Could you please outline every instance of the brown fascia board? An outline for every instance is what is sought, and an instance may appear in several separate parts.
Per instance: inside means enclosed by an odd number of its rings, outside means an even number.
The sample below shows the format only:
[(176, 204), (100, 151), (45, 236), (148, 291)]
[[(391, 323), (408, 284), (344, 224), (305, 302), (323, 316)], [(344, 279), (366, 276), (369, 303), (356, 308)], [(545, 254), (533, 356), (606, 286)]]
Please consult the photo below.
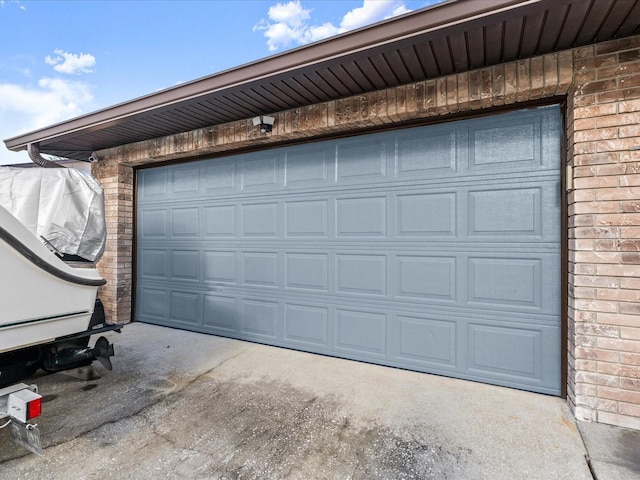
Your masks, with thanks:
[(451, 0), (334, 37), (253, 62), (125, 102), (38, 130), (4, 140), (8, 149), (15, 151), (26, 149), (28, 144), (45, 141), (66, 134), (84, 130), (92, 131), (116, 124), (121, 120), (131, 116), (251, 82), (329, 61), (338, 59), (347, 54), (353, 54), (426, 33), (440, 31), (477, 20), (487, 16), (500, 14), (554, 0)]

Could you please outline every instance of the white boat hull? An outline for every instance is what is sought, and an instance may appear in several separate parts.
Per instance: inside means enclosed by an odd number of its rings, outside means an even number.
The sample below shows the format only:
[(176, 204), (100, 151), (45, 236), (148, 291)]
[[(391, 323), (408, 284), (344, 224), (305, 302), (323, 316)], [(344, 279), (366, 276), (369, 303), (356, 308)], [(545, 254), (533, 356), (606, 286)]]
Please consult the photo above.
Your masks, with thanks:
[(74, 268), (66, 264), (50, 251), (25, 227), (7, 211), (0, 207), (0, 353), (49, 342), (57, 338), (82, 332), (87, 330), (95, 305), (98, 287), (105, 283), (95, 268)]

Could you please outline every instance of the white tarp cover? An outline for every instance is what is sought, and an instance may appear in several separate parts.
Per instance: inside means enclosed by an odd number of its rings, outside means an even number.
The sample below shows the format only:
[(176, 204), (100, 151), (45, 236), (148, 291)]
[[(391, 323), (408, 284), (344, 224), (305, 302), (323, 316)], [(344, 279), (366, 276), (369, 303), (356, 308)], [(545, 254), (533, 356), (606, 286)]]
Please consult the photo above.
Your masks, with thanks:
[(104, 191), (98, 181), (87, 172), (71, 168), (24, 168), (0, 167), (0, 205), (9, 211), (37, 237), (43, 237), (60, 252), (79, 256), (91, 261), (98, 261), (104, 250), (106, 235), (106, 227), (104, 217)]

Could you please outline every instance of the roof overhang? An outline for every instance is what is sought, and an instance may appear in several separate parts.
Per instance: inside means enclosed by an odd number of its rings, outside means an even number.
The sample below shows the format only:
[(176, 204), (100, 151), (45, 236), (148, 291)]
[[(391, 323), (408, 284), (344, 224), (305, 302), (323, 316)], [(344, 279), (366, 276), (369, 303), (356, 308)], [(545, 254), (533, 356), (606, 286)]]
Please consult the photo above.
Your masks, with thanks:
[(84, 161), (95, 151), (271, 113), (466, 71), (640, 33), (640, 0), (451, 0), (446, 2), (318, 42), (183, 84), (6, 140), (6, 147), (14, 151), (25, 150), (30, 143), (38, 143), (42, 153)]

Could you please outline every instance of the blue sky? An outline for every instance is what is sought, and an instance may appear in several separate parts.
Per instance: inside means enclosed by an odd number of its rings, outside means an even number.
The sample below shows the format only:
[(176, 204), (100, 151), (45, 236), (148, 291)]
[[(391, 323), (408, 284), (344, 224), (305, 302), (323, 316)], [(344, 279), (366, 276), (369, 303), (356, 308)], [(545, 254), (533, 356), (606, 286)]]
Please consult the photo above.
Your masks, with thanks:
[[(0, 0), (0, 141), (191, 80), (216, 73), (403, 13), (437, 3), (437, 0), (198, 0), (166, 1), (144, 0)], [(0, 146), (0, 165), (30, 161), (24, 152), (14, 153), (6, 150), (3, 142)]]

